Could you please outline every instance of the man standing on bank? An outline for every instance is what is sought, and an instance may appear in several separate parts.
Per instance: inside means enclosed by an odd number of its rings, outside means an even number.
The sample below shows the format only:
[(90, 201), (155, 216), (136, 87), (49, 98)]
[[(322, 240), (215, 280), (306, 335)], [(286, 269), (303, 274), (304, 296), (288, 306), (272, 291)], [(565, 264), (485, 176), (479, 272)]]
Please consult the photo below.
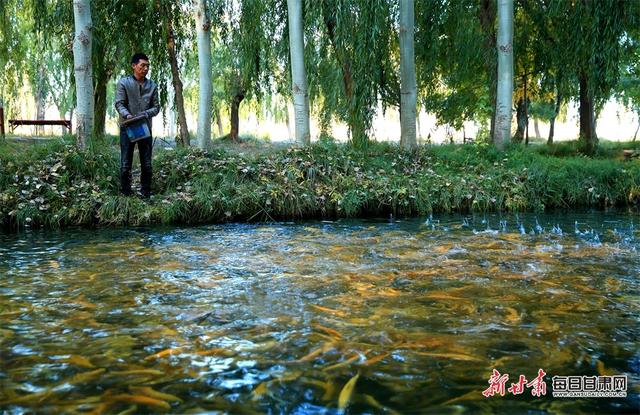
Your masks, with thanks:
[[(148, 121), (149, 131), (151, 131), (151, 118), (157, 115), (160, 109), (158, 90), (156, 83), (146, 77), (149, 70), (149, 59), (144, 53), (137, 53), (132, 56), (131, 63), (133, 74), (119, 80), (116, 90), (115, 101), (115, 106), (120, 116), (119, 122), (140, 115), (145, 115)], [(121, 127), (120, 132), (121, 161), (120, 168), (121, 193), (126, 196), (131, 195), (131, 173), (134, 149), (137, 143), (140, 158), (141, 170), (141, 192), (143, 198), (149, 198), (151, 193), (152, 163), (152, 137), (148, 137), (132, 143), (127, 135), (125, 128)]]

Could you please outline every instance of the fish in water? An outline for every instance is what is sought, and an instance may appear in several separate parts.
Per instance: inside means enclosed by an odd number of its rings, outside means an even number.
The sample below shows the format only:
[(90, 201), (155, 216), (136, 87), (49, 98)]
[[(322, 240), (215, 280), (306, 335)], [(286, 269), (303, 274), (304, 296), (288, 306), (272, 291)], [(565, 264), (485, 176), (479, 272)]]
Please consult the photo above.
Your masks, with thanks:
[(350, 402), (357, 382), (359, 378), (360, 374), (358, 373), (349, 380), (342, 389), (339, 396), (338, 403), (338, 409), (340, 414), (343, 414)]

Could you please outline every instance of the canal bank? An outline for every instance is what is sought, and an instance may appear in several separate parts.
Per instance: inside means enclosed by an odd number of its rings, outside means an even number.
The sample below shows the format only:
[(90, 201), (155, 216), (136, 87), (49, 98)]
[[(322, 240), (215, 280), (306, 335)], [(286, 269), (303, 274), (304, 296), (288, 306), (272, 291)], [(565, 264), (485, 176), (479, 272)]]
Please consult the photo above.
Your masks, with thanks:
[(197, 224), (239, 221), (260, 221), (343, 218), (348, 217), (409, 217), (441, 212), (541, 211), (558, 208), (584, 208), (637, 207), (640, 196), (640, 161), (636, 158), (624, 159), (622, 147), (604, 146), (599, 159), (580, 156), (570, 142), (548, 147), (524, 148), (516, 145), (503, 154), (484, 144), (437, 146), (424, 146), (411, 153), (387, 144), (372, 144), (365, 150), (357, 150), (349, 146), (324, 141), (308, 148), (277, 148), (257, 151), (247, 148), (218, 147), (206, 152), (195, 149), (157, 149), (153, 163), (153, 195), (150, 200), (119, 196), (119, 154), (115, 147), (100, 146), (86, 153), (80, 153), (71, 145), (59, 140), (46, 145), (30, 146), (18, 143), (2, 143), (0, 158), (0, 219), (3, 230), (13, 230), (25, 228), (62, 228), (72, 226), (131, 226), (155, 224)]

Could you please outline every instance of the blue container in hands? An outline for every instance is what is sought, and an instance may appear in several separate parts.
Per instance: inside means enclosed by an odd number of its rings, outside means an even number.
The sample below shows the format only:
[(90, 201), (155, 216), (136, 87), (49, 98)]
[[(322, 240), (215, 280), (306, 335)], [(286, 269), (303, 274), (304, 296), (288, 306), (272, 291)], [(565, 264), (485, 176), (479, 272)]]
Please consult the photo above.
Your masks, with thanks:
[(124, 128), (128, 138), (129, 138), (130, 142), (135, 142), (141, 140), (145, 138), (151, 137), (150, 129), (148, 123), (148, 119), (146, 115), (143, 114), (127, 119), (121, 123), (121, 128)]

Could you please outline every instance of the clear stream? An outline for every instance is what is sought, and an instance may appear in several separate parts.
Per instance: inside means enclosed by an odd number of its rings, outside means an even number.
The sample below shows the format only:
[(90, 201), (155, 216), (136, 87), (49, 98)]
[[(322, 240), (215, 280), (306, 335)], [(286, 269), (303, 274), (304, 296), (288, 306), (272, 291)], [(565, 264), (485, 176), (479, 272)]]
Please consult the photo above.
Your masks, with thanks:
[[(637, 413), (640, 406), (640, 215), (634, 212), (572, 212), (537, 215), (440, 216), (410, 220), (348, 221), (204, 226), (200, 227), (73, 230), (58, 232), (31, 231), (15, 235), (0, 235), (0, 414), (200, 413), (391, 414), (530, 413)], [(628, 376), (627, 398), (553, 398), (552, 376)], [(536, 398), (529, 387), (521, 394), (482, 396), (494, 369), (509, 376), (507, 388), (523, 374), (531, 382), (543, 368), (547, 394)]]

